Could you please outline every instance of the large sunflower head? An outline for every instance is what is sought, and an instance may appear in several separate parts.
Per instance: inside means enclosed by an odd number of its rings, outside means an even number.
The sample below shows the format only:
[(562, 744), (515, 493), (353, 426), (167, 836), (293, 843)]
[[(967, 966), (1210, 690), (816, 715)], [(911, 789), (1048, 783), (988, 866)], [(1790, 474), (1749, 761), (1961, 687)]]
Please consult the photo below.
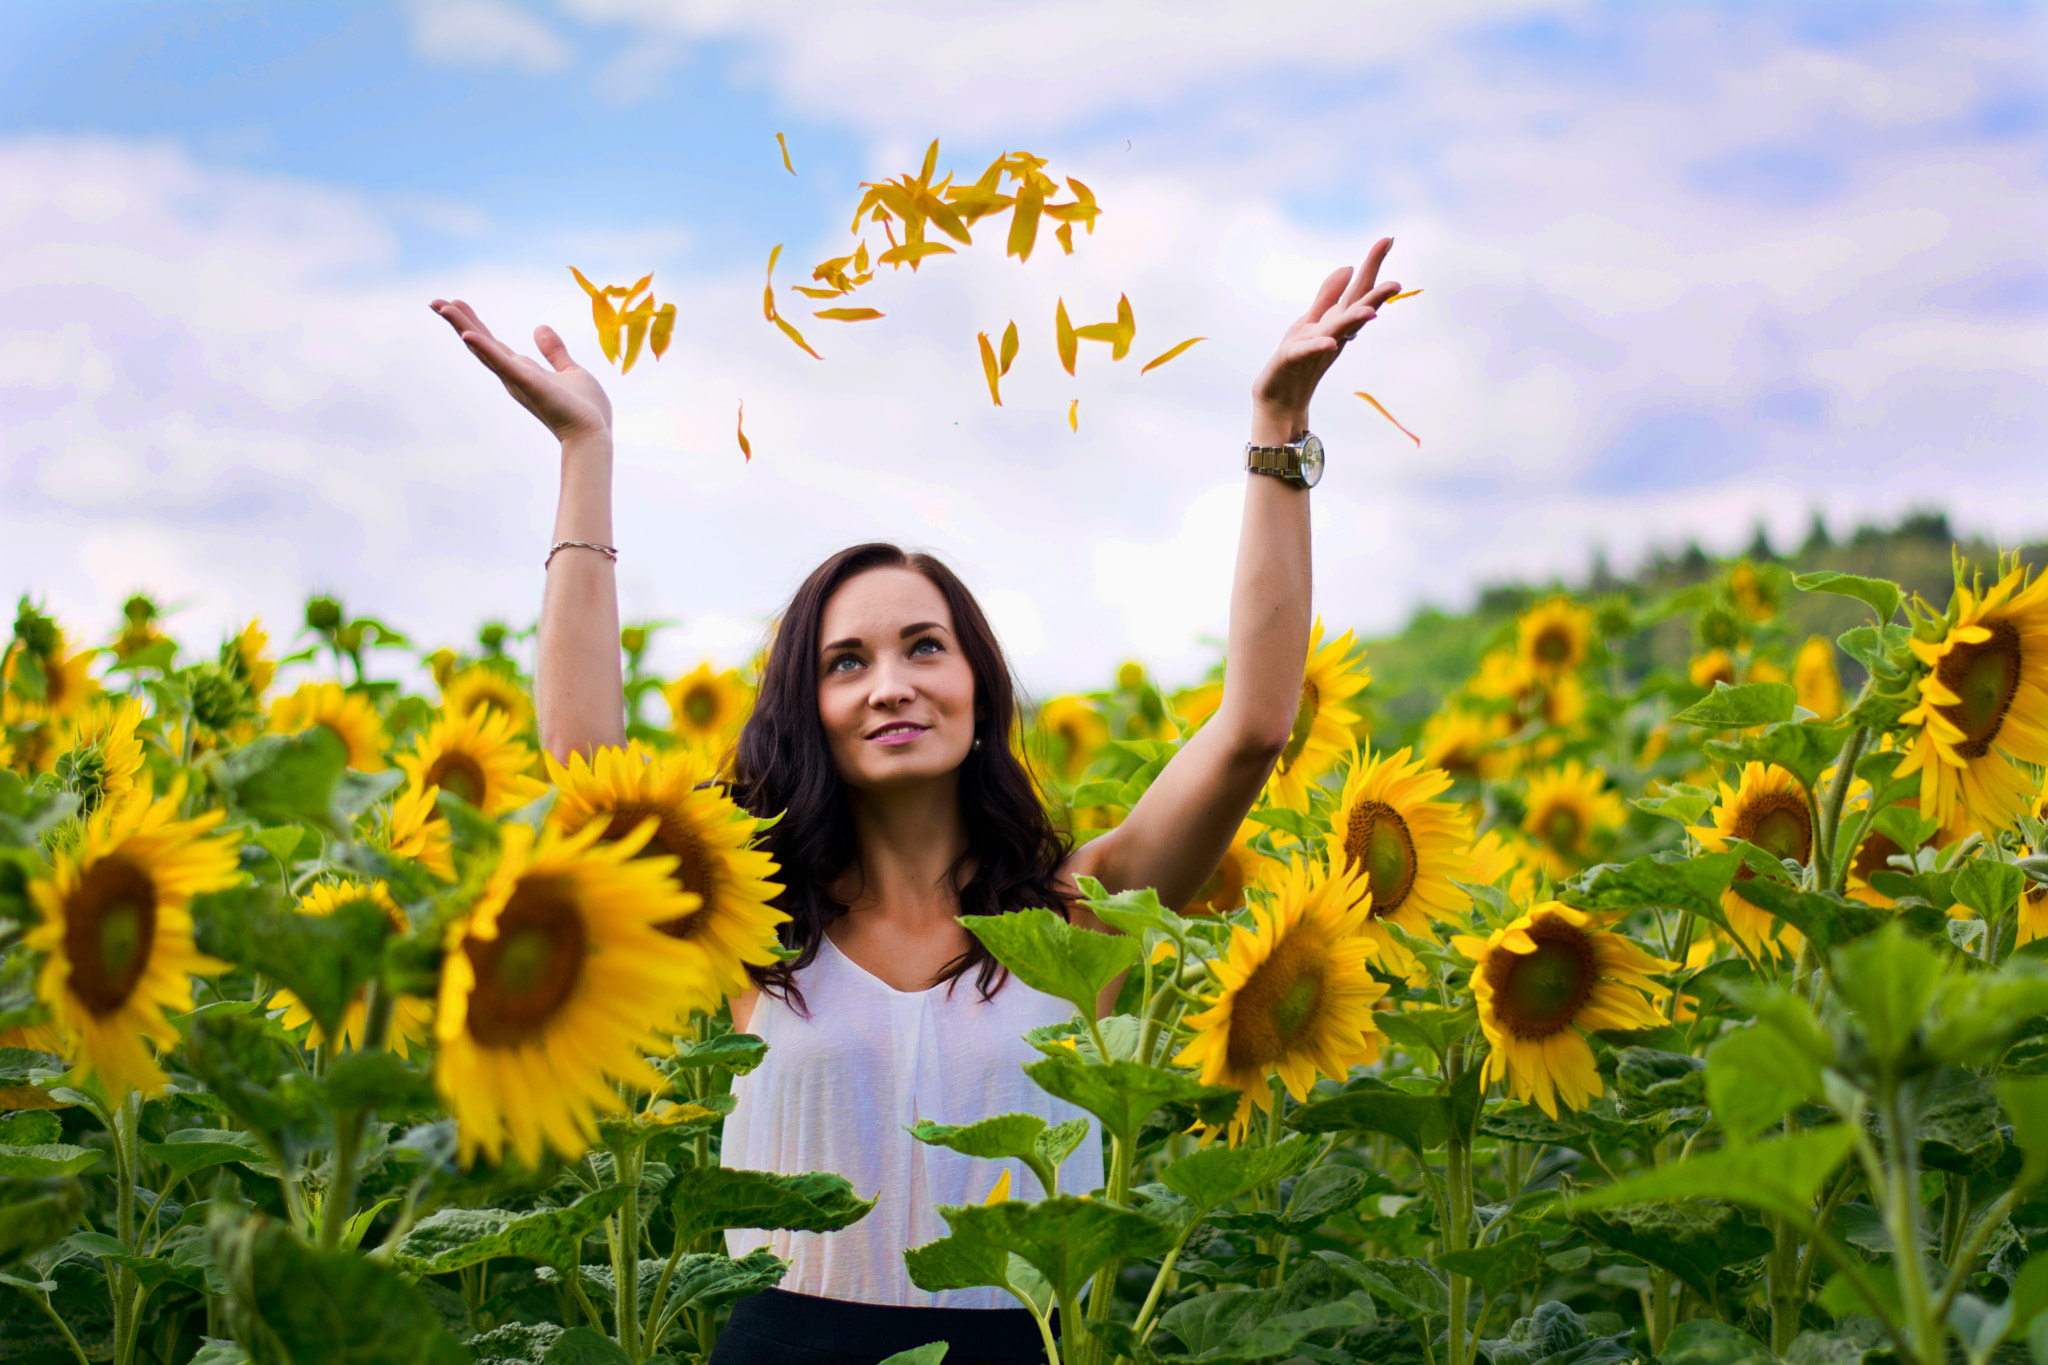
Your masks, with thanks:
[(1735, 660), (1727, 649), (1716, 648), (1694, 657), (1690, 662), (1688, 669), (1689, 678), (1694, 686), (1711, 689), (1715, 683), (1737, 684), (1738, 678)]
[(1816, 634), (1807, 639), (1796, 656), (1792, 674), (1798, 705), (1813, 712), (1821, 720), (1831, 720), (1840, 715), (1844, 705), (1843, 685), (1836, 660), (1834, 643)]
[(482, 709), (492, 709), (509, 718), (511, 733), (524, 733), (533, 719), (533, 704), (524, 687), (507, 671), (480, 663), (461, 670), (441, 685), (443, 710), (448, 714), (465, 716)]
[(1038, 730), (1045, 737), (1050, 765), (1066, 780), (1073, 781), (1085, 772), (1111, 737), (1108, 723), (1089, 701), (1079, 696), (1061, 696), (1050, 699), (1039, 708)]
[(1354, 636), (1349, 630), (1326, 646), (1322, 645), (1324, 626), (1319, 618), (1313, 626), (1295, 720), (1268, 783), (1267, 793), (1276, 804), (1302, 810), (1307, 806), (1310, 787), (1353, 746), (1352, 728), (1361, 717), (1345, 703), (1370, 683), (1370, 672), (1362, 667), (1348, 668), (1344, 660), (1354, 649)]
[(1257, 822), (1246, 819), (1241, 825), (1215, 870), (1182, 909), (1184, 915), (1222, 917), (1235, 913), (1247, 904), (1249, 887), (1267, 884), (1269, 873), (1279, 865), (1251, 846), (1251, 840), (1266, 827)]
[(257, 620), (251, 620), (237, 636), (224, 644), (221, 651), (221, 666), (244, 685), (251, 697), (260, 700), (274, 678), (276, 663), (264, 654), (270, 639)]
[(1553, 677), (1574, 671), (1582, 665), (1588, 656), (1593, 635), (1593, 614), (1561, 594), (1520, 615), (1517, 632), (1517, 651), (1524, 666), (1539, 677)]
[(658, 823), (640, 846), (643, 856), (673, 858), (675, 886), (698, 899), (695, 909), (657, 926), (664, 934), (692, 947), (702, 961), (689, 980), (674, 983), (687, 1012), (716, 1009), (725, 996), (741, 994), (750, 986), (746, 965), (768, 966), (776, 962), (777, 927), (790, 918), (771, 904), (781, 891), (773, 857), (750, 846), (758, 825), (716, 782), (712, 759), (702, 751), (680, 748), (657, 756), (634, 742), (628, 749), (600, 748), (591, 760), (574, 753), (566, 766), (547, 755), (547, 768), (560, 793), (550, 820), (564, 832), (597, 826), (605, 842), (629, 838), (651, 817)]
[(147, 799), (147, 780), (143, 774), (144, 750), (136, 732), (143, 715), (141, 702), (131, 697), (116, 701), (96, 700), (70, 728), (70, 748), (56, 759), (55, 770), (68, 789), (79, 798), (81, 813), (89, 816), (103, 808), (117, 809), (132, 799)]
[(1522, 826), (1554, 877), (1562, 877), (1578, 869), (1591, 857), (1599, 841), (1623, 824), (1626, 813), (1619, 796), (1606, 787), (1606, 774), (1571, 759), (1560, 767), (1530, 774)]
[(525, 775), (533, 763), (533, 752), (515, 736), (510, 718), (488, 706), (463, 714), (442, 713), (410, 753), (398, 757), (397, 762), (415, 789), (436, 787), (456, 794), (487, 816), (495, 817), (530, 802), (545, 792), (545, 784)]
[(1661, 998), (1670, 992), (1649, 975), (1676, 965), (1656, 958), (1606, 928), (1606, 920), (1548, 900), (1487, 937), (1455, 936), (1452, 946), (1473, 963), (1472, 989), (1481, 1025), (1491, 1046), (1483, 1079), (1489, 1083), (1506, 1077), (1514, 1099), (1531, 1099), (1555, 1119), (1560, 1101), (1576, 1110), (1604, 1092), (1595, 1059), (1580, 1030), (1639, 1030), (1659, 1027), (1666, 1021), (1645, 997)]
[[(1795, 775), (1774, 765), (1751, 762), (1744, 766), (1738, 786), (1719, 783), (1720, 800), (1711, 813), (1713, 825), (1692, 828), (1691, 832), (1708, 851), (1724, 851), (1730, 838), (1739, 838), (1779, 858), (1805, 863), (1812, 855), (1813, 828), (1806, 791)], [(1738, 896), (1732, 886), (1723, 893), (1721, 903), (1731, 929), (1752, 952), (1777, 952), (1786, 942), (1774, 917)], [(1737, 883), (1755, 876), (1745, 864), (1736, 874)]]
[[(63, 629), (47, 623), (48, 650), (31, 651), (26, 645), (6, 649), (0, 680), (5, 682), (5, 707), (0, 717), (10, 724), (47, 719), (59, 719), (79, 713), (99, 695), (101, 689), (89, 676), (89, 667), (100, 650), (90, 648), (68, 653)], [(39, 684), (31, 685), (31, 674), (40, 679)]]
[(366, 695), (348, 692), (335, 682), (307, 683), (273, 704), (270, 715), (270, 728), (277, 733), (298, 734), (317, 725), (332, 731), (345, 745), (348, 766), (364, 772), (381, 771), (386, 765), (383, 755), (387, 735), (375, 707)]
[(1374, 758), (1369, 749), (1356, 756), (1333, 814), (1328, 858), (1356, 877), (1369, 905), (1367, 932), (1392, 951), (1395, 943), (1382, 926), (1387, 922), (1398, 924), (1408, 933), (1434, 941), (1432, 920), (1453, 920), (1466, 900), (1452, 882), (1473, 880), (1471, 821), (1460, 805), (1435, 799), (1450, 786), (1449, 774), (1411, 759), (1407, 748)]
[(659, 927), (697, 909), (697, 898), (678, 887), (666, 858), (635, 859), (653, 825), (632, 838), (601, 843), (602, 826), (594, 822), (575, 835), (535, 834), (517, 821), (505, 825), (498, 863), (469, 912), (448, 926), (436, 1014), (436, 1083), (458, 1123), (460, 1154), (466, 1164), (479, 1152), (496, 1164), (508, 1145), (527, 1166), (538, 1164), (544, 1145), (574, 1161), (595, 1138), (597, 1114), (622, 1110), (618, 1082), (653, 1092), (665, 1085), (644, 1054), (666, 1050), (680, 1019), (677, 987), (700, 971), (700, 954)]
[(412, 859), (445, 882), (455, 880), (451, 833), (434, 804), (440, 788), (407, 786), (394, 796), (387, 813), (382, 842), (387, 851), (396, 856)]
[[(404, 933), (409, 926), (404, 912), (391, 897), (386, 884), (380, 881), (365, 885), (348, 882), (332, 882), (315, 886), (297, 900), (297, 913), (325, 916), (344, 905), (365, 901), (376, 907), (395, 932)], [(422, 997), (400, 994), (396, 999), (384, 1047), (403, 1056), (426, 1043), (432, 1032), (432, 1002)], [(317, 1049), (324, 1041), (323, 1031), (305, 1006), (291, 991), (279, 990), (268, 1000), (268, 1008), (284, 1008), (281, 1024), (289, 1030), (310, 1024), (307, 1043)], [(344, 1012), (341, 1028), (341, 1046), (357, 1049), (363, 1041), (367, 1020), (367, 1003), (361, 991)]]
[(714, 672), (708, 660), (663, 690), (671, 712), (671, 730), (680, 740), (719, 755), (728, 748), (748, 719), (754, 695), (737, 671)]
[(1442, 769), (1456, 779), (1502, 777), (1512, 771), (1513, 755), (1502, 743), (1512, 729), (1512, 721), (1503, 713), (1488, 715), (1454, 705), (1437, 712), (1424, 725), (1419, 743), (1422, 759), (1429, 766)]
[(217, 810), (186, 821), (176, 818), (183, 786), (154, 802), (135, 800), (120, 808), (105, 806), (87, 822), (78, 848), (57, 854), (52, 873), (29, 884), (42, 921), (26, 935), (27, 946), (45, 955), (37, 980), (38, 993), (72, 1047), (71, 1053), (116, 1097), (133, 1088), (153, 1095), (165, 1082), (146, 1042), (169, 1049), (179, 1036), (165, 1014), (193, 1008), (191, 973), (222, 971), (227, 965), (201, 954), (194, 945), (189, 907), (193, 895), (225, 888), (238, 879), (238, 840), (211, 832), (224, 816)]
[(1276, 1071), (1298, 1101), (1305, 1098), (1318, 1073), (1341, 1080), (1355, 1064), (1377, 1060), (1384, 1037), (1373, 1020), (1373, 1005), (1388, 989), (1372, 978), (1365, 965), (1372, 944), (1360, 931), (1369, 913), (1369, 899), (1353, 873), (1294, 864), (1277, 881), (1277, 893), (1268, 905), (1253, 908), (1254, 928), (1235, 927), (1226, 955), (1210, 965), (1219, 987), (1208, 1008), (1185, 1021), (1196, 1035), (1175, 1058), (1176, 1064), (1199, 1068), (1204, 1083), (1233, 1085), (1243, 1093), (1229, 1126), (1233, 1143), (1247, 1131), (1253, 1107), (1271, 1112), (1271, 1096), (1265, 1079)]
[(2048, 766), (2048, 577), (2027, 585), (2025, 569), (2015, 568), (1982, 594), (1958, 582), (1944, 633), (1937, 639), (1912, 638), (1911, 649), (1930, 671), (1918, 681), (1918, 704), (1900, 717), (1904, 724), (1918, 727), (1897, 774), (1921, 773), (1920, 810), (1947, 830), (1991, 834), (2011, 828), (2036, 793), (2036, 784), (2009, 760)]

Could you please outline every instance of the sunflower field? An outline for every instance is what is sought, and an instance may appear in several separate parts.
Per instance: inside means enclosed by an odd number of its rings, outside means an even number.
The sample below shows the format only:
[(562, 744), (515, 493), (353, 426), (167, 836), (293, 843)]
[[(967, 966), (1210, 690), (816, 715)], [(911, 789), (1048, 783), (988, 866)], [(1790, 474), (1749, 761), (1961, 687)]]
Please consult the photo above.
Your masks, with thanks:
[[(942, 1210), (951, 1233), (905, 1256), (920, 1287), (1002, 1286), (1039, 1321), (1049, 1358), (1074, 1364), (1286, 1361), (1538, 1365), (2048, 1361), (2048, 858), (2041, 855), (2048, 742), (2048, 583), (2010, 558), (1956, 566), (1945, 604), (1873, 578), (1741, 562), (1664, 603), (1540, 601), (1499, 632), (1477, 668), (1412, 735), (1374, 735), (1367, 651), (1317, 625), (1296, 723), (1260, 802), (1191, 904), (1081, 887), (1111, 936), (1042, 909), (965, 920), (1016, 978), (1075, 1004), (1072, 1021), (1035, 1032), (1031, 1079), (1100, 1120), (1106, 1187), (1059, 1190), (1057, 1167), (1092, 1128), (1009, 1114), (913, 1134), (990, 1164), (987, 1202)], [(829, 1173), (782, 1175), (721, 1167), (719, 1128), (766, 1045), (732, 1028), (725, 1000), (779, 954), (776, 866), (717, 779), (751, 701), (747, 675), (710, 666), (667, 680), (644, 667), (654, 626), (624, 631), (630, 747), (559, 762), (539, 752), (518, 635), (489, 625), (471, 650), (418, 653), (401, 632), (318, 597), (283, 659), (258, 623), (195, 658), (139, 595), (105, 644), (85, 644), (25, 598), (0, 670), (0, 1353), (7, 1362), (678, 1362), (707, 1356), (729, 1304), (781, 1279), (773, 1254), (725, 1255), (726, 1228), (832, 1232), (865, 1216), (878, 1194)], [(1049, 699), (1016, 736), (1057, 819), (1082, 842), (1116, 826), (1219, 701), (1220, 682), (1167, 692), (1133, 662), (1100, 692)], [(1833, 641), (1783, 626), (1795, 593), (1846, 597), (1868, 618)], [(1699, 646), (1685, 671), (1627, 665), (1630, 640), (1687, 619)]]

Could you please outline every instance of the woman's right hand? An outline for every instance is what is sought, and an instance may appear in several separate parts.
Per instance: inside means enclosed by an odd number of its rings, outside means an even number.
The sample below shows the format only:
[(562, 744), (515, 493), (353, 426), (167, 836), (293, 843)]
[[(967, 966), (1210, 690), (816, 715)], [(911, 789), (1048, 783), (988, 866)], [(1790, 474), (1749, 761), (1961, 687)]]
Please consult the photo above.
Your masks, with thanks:
[(429, 306), (448, 323), (483, 364), (500, 379), (509, 393), (564, 443), (590, 435), (610, 436), (611, 405), (596, 377), (574, 362), (556, 331), (544, 325), (535, 329), (535, 344), (553, 369), (519, 354), (495, 337), (466, 302), (435, 299)]

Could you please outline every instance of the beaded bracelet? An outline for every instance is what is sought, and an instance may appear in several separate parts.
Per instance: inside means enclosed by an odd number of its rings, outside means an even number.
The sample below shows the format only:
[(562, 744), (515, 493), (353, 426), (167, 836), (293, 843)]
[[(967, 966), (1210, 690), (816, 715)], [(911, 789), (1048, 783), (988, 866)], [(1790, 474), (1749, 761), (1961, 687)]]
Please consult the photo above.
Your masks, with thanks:
[(555, 554), (564, 548), (585, 548), (601, 553), (609, 560), (616, 562), (618, 554), (616, 548), (596, 543), (568, 540), (564, 540), (554, 544), (543, 564), (544, 570), (550, 566)]

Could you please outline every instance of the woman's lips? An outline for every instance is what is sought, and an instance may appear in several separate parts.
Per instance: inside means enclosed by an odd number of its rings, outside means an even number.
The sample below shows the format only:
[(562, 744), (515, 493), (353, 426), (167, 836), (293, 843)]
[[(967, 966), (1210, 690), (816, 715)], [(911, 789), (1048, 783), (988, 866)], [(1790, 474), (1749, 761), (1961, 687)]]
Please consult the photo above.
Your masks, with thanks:
[(887, 745), (901, 745), (915, 740), (925, 733), (928, 727), (909, 726), (900, 728), (892, 728), (870, 736), (870, 742)]

